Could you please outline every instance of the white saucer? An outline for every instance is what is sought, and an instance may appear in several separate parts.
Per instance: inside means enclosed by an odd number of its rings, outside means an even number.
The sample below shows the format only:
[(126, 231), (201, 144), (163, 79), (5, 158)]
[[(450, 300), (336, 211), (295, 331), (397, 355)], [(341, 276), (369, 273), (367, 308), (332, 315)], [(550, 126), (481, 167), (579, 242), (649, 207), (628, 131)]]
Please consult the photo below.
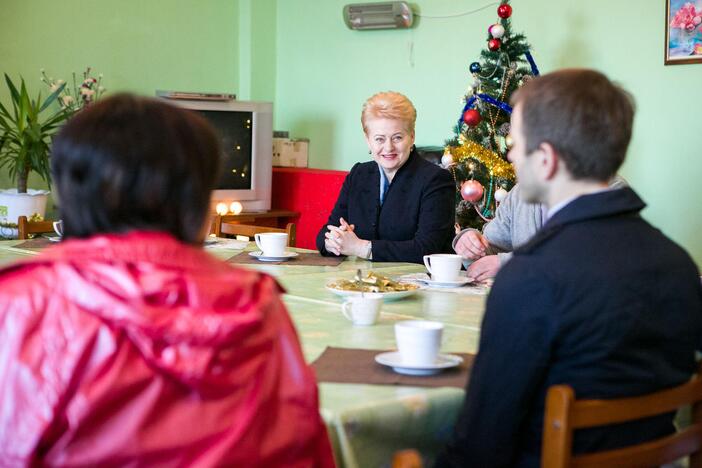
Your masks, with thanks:
[(59, 242), (63, 239), (61, 237), (57, 236), (53, 236), (47, 235), (46, 237), (49, 241), (54, 242)]
[(410, 279), (424, 283), (431, 287), (448, 288), (454, 287), (458, 287), (462, 286), (471, 282), (472, 280), (468, 278), (462, 272), (457, 280), (451, 281), (436, 281), (432, 279), (427, 273), (419, 273), (417, 274), (407, 275), (407, 279)]
[(254, 251), (249, 253), (249, 255), (257, 259), (257, 260), (271, 262), (276, 262), (285, 261), (298, 256), (297, 252), (288, 251), (284, 252), (282, 256), (264, 256), (262, 251)]
[(380, 364), (392, 367), (394, 371), (401, 374), (422, 376), (425, 375), (432, 375), (440, 372), (441, 370), (458, 366), (463, 362), (463, 358), (459, 356), (448, 354), (439, 354), (433, 364), (428, 366), (424, 365), (420, 366), (403, 364), (399, 351), (381, 353), (375, 356), (375, 361)]
[(422, 280), (428, 285), (434, 287), (448, 288), (453, 287), (459, 287), (472, 282), (472, 279), (463, 276), (458, 279), (453, 281), (437, 281), (430, 279)]

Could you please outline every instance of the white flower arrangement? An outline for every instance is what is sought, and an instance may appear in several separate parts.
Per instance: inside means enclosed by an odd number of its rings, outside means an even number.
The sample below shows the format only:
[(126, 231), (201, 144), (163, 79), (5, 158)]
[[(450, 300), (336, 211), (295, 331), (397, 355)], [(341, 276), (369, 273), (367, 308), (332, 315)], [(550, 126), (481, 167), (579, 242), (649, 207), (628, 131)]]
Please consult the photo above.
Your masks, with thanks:
[[(83, 80), (79, 85), (74, 71), (72, 74), (73, 78), (73, 87), (65, 86), (59, 97), (58, 101), (62, 108), (74, 113), (89, 105), (100, 98), (106, 90), (102, 83), (103, 75), (101, 74), (96, 78), (91, 75), (91, 68), (87, 67), (83, 74)], [(45, 70), (41, 69), (41, 81), (45, 83), (49, 88), (51, 92), (55, 92), (65, 81), (61, 79), (56, 80), (46, 75)]]

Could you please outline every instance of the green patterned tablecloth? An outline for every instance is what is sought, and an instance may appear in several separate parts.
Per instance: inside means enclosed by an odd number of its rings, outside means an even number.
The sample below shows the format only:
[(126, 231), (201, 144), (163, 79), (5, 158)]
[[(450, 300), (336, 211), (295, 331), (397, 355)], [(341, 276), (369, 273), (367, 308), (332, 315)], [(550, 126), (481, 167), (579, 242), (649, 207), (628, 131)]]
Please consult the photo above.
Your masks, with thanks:
[[(311, 363), (328, 346), (370, 349), (395, 349), (393, 325), (396, 321), (417, 318), (441, 321), (445, 324), (442, 352), (476, 352), (480, 325), (486, 296), (434, 290), (423, 290), (413, 296), (384, 304), (379, 322), (371, 327), (354, 327), (341, 314), (342, 298), (326, 290), (325, 285), (334, 278), (351, 278), (357, 269), (372, 269), (384, 275), (393, 277), (425, 271), (422, 266), (413, 264), (376, 263), (350, 258), (338, 266), (246, 265), (239, 266), (264, 271), (276, 277), (287, 291), (284, 300), (298, 330), (306, 359)], [(339, 466), (352, 468), (388, 466), (395, 450), (411, 447), (418, 448), (429, 462), (442, 447), (450, 434), (464, 395), (463, 390), (456, 388), (425, 388), (392, 386), (320, 383), (321, 412), (327, 424)], [(35, 255), (37, 252), (14, 248), (23, 241), (1, 241), (0, 246), (0, 265)], [(241, 251), (227, 249), (210, 250), (218, 258), (227, 259)]]

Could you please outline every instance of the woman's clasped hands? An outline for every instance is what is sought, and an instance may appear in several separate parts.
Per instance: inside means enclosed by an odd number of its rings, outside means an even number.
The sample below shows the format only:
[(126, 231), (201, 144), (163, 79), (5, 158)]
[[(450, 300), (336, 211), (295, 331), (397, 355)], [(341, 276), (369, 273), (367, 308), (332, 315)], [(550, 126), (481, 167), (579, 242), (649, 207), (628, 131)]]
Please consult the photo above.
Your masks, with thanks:
[(353, 255), (366, 258), (367, 256), (369, 241), (358, 238), (354, 231), (356, 225), (349, 224), (343, 217), (339, 219), (340, 226), (327, 225), (328, 230), (325, 234), (325, 246), (326, 250), (336, 255), (345, 255), (349, 256)]

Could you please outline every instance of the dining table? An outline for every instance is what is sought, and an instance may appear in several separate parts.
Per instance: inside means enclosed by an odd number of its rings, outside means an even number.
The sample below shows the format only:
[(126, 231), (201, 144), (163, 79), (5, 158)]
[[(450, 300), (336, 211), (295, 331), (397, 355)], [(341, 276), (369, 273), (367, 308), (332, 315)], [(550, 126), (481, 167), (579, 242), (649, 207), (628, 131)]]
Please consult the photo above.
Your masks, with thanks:
[[(353, 278), (359, 270), (364, 274), (370, 271), (395, 279), (426, 273), (424, 265), (408, 263), (376, 262), (349, 256), (336, 265), (305, 264), (301, 262), (247, 262), (238, 265), (233, 260), (257, 249), (253, 242), (223, 242), (207, 252), (240, 268), (249, 268), (264, 272), (274, 277), (285, 290), (283, 300), (297, 330), (306, 360), (311, 364), (329, 348), (391, 351), (396, 349), (394, 326), (398, 321), (420, 319), (440, 322), (444, 325), (441, 353), (473, 353), (477, 351), (481, 321), (489, 288), (450, 288), (424, 287), (412, 295), (383, 303), (378, 322), (370, 326), (355, 326), (342, 315), (343, 298), (326, 287), (331, 281)], [(338, 467), (348, 468), (389, 466), (394, 452), (408, 448), (418, 449), (426, 463), (430, 463), (449, 439), (464, 397), (464, 389), (458, 386), (434, 387), (401, 384), (337, 383), (320, 380), (319, 384), (320, 412), (326, 424)], [(38, 255), (47, 243), (30, 243), (20, 240), (0, 240), (0, 265)], [(309, 250), (290, 248), (296, 253), (319, 255)], [(295, 425), (295, 421), (280, 422)]]

